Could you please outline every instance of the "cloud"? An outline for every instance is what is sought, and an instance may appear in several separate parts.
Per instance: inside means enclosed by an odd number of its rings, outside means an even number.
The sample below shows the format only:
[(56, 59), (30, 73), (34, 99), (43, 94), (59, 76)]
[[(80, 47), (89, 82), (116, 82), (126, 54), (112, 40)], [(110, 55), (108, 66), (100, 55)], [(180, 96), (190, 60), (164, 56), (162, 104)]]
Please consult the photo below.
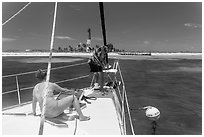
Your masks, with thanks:
[(151, 44), (149, 43), (151, 42), (147, 41), (142, 42), (146, 45)]
[(138, 45), (139, 44), (149, 45), (150, 43), (150, 41), (144, 40), (145, 41), (141, 40), (137, 40), (135, 41)]
[(203, 26), (201, 24), (197, 24), (189, 23), (185, 23), (184, 25), (185, 27), (194, 28), (201, 28)]
[(81, 7), (76, 5), (70, 5), (70, 6), (73, 10), (80, 11), (81, 9)]
[(9, 38), (2, 38), (2, 42), (8, 42), (15, 41), (17, 39)]
[(55, 38), (63, 40), (75, 40), (75, 39), (68, 36), (55, 36)]

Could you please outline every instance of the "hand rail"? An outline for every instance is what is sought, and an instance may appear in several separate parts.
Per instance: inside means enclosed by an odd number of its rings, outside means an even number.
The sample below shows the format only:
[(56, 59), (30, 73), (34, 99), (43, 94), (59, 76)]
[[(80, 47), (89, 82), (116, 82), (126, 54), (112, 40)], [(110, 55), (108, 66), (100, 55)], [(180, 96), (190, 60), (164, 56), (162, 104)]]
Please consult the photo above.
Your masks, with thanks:
[[(119, 73), (122, 83), (123, 87), (122, 88), (122, 98), (120, 98), (122, 103), (122, 120), (125, 124), (126, 123), (125, 116), (125, 110), (124, 112), (125, 108), (124, 109), (125, 105), (124, 103), (126, 103), (128, 114), (130, 124), (131, 130), (133, 135), (135, 135), (133, 126), (132, 121), (131, 115), (130, 112), (128, 100), (126, 91), (125, 86), (124, 80), (122, 74), (120, 67), (118, 61), (116, 66), (118, 69)], [(124, 128), (126, 132), (126, 125), (124, 125)], [(120, 90), (118, 87), (119, 91), (120, 93)]]
[[(4, 78), (15, 77), (16, 85), (16, 89), (4, 92), (2, 92), (2, 95), (11, 94), (9, 93), (14, 93), (16, 92), (17, 94), (18, 106), (21, 106), (23, 104), (21, 100), (21, 97), (20, 92), (22, 91), (29, 90), (35, 88), (32, 86), (33, 87), (20, 88), (19, 82), (19, 78), (18, 76), (28, 75), (29, 74), (35, 73), (38, 71), (31, 71), (29, 72), (21, 73), (9, 75), (3, 76), (1, 77)], [(65, 66), (56, 67), (51, 69), (52, 70), (56, 70), (66, 68), (77, 66), (87, 64), (87, 62), (83, 62), (81, 63), (73, 64)], [(88, 74), (78, 77), (73, 78), (60, 81), (56, 81), (55, 83), (61, 83), (75, 80), (84, 78), (89, 77), (89, 74)], [(16, 102), (15, 105), (12, 105), (9, 107), (16, 106)]]
[[(64, 66), (59, 67), (51, 68), (51, 70), (55, 70), (58, 69), (71, 67), (76, 66), (87, 64), (87, 62), (85, 62), (81, 63), (75, 64)], [(30, 74), (38, 72), (36, 71), (30, 71), (28, 72), (22, 73), (7, 75), (1, 77), (4, 78), (16, 76)], [(43, 71), (45, 70), (47, 69), (43, 69)]]

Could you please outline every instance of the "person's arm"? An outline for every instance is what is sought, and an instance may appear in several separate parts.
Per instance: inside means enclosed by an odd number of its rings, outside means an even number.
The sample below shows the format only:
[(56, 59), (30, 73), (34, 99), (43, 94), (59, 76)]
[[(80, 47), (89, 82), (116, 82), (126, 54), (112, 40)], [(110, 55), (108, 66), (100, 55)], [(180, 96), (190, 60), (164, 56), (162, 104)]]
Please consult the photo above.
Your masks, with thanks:
[(108, 53), (105, 53), (105, 60), (104, 58), (105, 62), (105, 65), (108, 65)]
[(54, 91), (59, 92), (57, 93), (63, 92), (67, 92), (71, 94), (73, 94), (75, 91), (71, 89), (63, 88), (58, 85), (54, 83), (53, 82), (53, 87)]
[(37, 99), (35, 93), (35, 89), (34, 87), (33, 94), (32, 105), (33, 115), (36, 115), (36, 109)]
[(93, 55), (93, 57), (96, 62), (99, 66), (104, 67), (104, 66), (103, 62), (101, 58), (101, 53), (99, 53), (96, 51)]

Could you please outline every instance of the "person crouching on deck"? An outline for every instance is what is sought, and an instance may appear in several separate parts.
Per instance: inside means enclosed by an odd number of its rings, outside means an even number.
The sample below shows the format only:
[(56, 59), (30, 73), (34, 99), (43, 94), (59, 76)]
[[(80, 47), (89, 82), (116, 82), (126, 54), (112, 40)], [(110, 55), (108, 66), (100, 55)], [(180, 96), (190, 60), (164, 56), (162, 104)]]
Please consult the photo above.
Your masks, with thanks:
[[(64, 110), (69, 107), (73, 105), (75, 108), (79, 116), (79, 120), (81, 121), (85, 121), (90, 119), (90, 117), (84, 116), (81, 110), (79, 102), (77, 98), (74, 94), (74, 90), (69, 90), (65, 88), (63, 88), (58, 85), (54, 83), (49, 82), (48, 87), (47, 93), (46, 108), (45, 113), (45, 117), (52, 118), (56, 117), (64, 113)], [(43, 70), (38, 70), (36, 74), (36, 78), (41, 82), (36, 85), (35, 86), (33, 90), (33, 97), (32, 104), (33, 114), (36, 115), (36, 105), (38, 101), (40, 108), (42, 114), (43, 100), (44, 92), (46, 92), (46, 90), (44, 90), (44, 88), (46, 84), (46, 72), (41, 71)], [(61, 92), (70, 92), (71, 95), (63, 98), (59, 100), (56, 100), (54, 97), (54, 92), (60, 93)]]

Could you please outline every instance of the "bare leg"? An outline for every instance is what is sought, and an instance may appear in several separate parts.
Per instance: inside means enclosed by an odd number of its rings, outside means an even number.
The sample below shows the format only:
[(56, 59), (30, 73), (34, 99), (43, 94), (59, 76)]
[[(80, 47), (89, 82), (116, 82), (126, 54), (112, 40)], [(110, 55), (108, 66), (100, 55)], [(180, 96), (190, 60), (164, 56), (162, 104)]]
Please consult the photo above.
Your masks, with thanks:
[(95, 72), (94, 75), (95, 76), (94, 81), (94, 90), (100, 89), (99, 88), (99, 73), (97, 72)]
[(98, 83), (99, 76), (98, 72), (96, 72), (94, 73), (95, 77), (95, 83)]
[(58, 106), (61, 114), (62, 113), (63, 113), (65, 109), (69, 107), (73, 104), (73, 106), (74, 106), (76, 110), (79, 115), (80, 122), (81, 121), (89, 120), (90, 118), (83, 115), (83, 114), (80, 107), (78, 99), (74, 96), (68, 96), (64, 98), (62, 98), (62, 99), (58, 101)]
[(104, 76), (103, 72), (99, 72), (100, 78), (100, 90), (103, 91), (104, 81)]
[(84, 116), (81, 110), (78, 99), (74, 96), (74, 100), (73, 104), (76, 110), (79, 115), (79, 120), (82, 121), (89, 120), (90, 118), (86, 116)]

